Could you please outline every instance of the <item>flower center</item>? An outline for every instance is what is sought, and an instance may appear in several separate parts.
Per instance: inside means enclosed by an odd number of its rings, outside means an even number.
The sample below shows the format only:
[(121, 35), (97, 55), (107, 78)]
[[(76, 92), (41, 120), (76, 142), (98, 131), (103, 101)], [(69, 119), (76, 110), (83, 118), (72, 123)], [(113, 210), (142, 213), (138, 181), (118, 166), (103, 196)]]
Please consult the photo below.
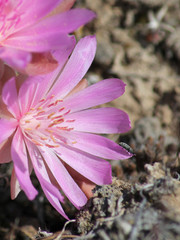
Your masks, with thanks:
[(60, 146), (59, 143), (66, 143), (69, 141), (63, 136), (63, 132), (71, 131), (74, 128), (68, 127), (68, 123), (76, 121), (74, 119), (70, 120), (65, 120), (64, 117), (70, 113), (70, 109), (66, 109), (63, 105), (63, 100), (57, 100), (53, 101), (55, 95), (53, 95), (46, 99), (41, 99), (35, 108), (31, 108), (19, 121), (19, 125), (25, 137), (36, 145), (39, 146), (46, 146), (50, 148), (55, 148)]
[(20, 15), (18, 11), (19, 6), (22, 4), (22, 0), (18, 0), (14, 1), (10, 0), (0, 0), (0, 42), (4, 40), (3, 39), (13, 32), (14, 29), (17, 24), (20, 20)]

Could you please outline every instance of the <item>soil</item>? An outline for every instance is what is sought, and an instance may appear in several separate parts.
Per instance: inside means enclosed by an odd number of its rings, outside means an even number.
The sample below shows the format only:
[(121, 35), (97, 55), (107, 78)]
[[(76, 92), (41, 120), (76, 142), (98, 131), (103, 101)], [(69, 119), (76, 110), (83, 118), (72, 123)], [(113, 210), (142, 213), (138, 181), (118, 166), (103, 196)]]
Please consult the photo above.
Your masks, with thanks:
[(95, 34), (98, 42), (95, 60), (86, 76), (90, 85), (103, 79), (115, 77), (123, 80), (126, 84), (126, 91), (123, 96), (107, 105), (119, 108), (128, 113), (132, 123), (132, 130), (125, 135), (109, 135), (108, 137), (119, 143), (124, 147), (134, 152), (134, 156), (129, 160), (117, 161), (111, 161), (114, 179), (110, 186), (97, 186), (94, 190), (94, 196), (88, 202), (84, 208), (78, 211), (67, 201), (64, 208), (69, 217), (75, 221), (66, 222), (51, 206), (45, 198), (35, 177), (32, 177), (33, 182), (39, 191), (38, 197), (31, 203), (22, 192), (14, 201), (10, 199), (9, 181), (11, 172), (11, 165), (0, 165), (0, 239), (5, 240), (62, 239), (133, 240), (169, 239), (168, 240), (180, 239), (180, 136), (180, 13), (180, 0), (100, 0), (96, 1), (88, 0), (77, 0), (76, 7), (83, 7), (91, 9), (97, 13), (96, 19), (76, 32), (77, 40), (86, 35)]

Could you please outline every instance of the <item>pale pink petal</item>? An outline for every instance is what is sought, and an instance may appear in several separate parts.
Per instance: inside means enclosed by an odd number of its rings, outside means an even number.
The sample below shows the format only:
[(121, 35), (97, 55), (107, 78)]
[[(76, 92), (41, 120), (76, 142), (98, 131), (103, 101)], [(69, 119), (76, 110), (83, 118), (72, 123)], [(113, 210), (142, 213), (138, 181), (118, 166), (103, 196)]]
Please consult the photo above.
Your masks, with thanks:
[(51, 204), (62, 216), (68, 220), (69, 220), (68, 216), (66, 215), (57, 197), (54, 195), (43, 186), (42, 187), (43, 191), (45, 194), (48, 200)]
[(74, 148), (75, 148), (79, 149), (83, 151), (102, 158), (113, 160), (120, 160), (129, 158), (133, 155), (130, 153), (122, 147), (117, 144), (111, 140), (107, 138), (98, 135), (87, 133), (74, 131), (68, 132), (64, 132), (60, 135), (65, 137), (70, 142), (72, 142)]
[(86, 177), (86, 178), (99, 185), (107, 184), (111, 183), (111, 167), (110, 163), (102, 159), (82, 151), (74, 148), (67, 145), (61, 145), (59, 149), (55, 151), (57, 151), (63, 161), (74, 169), (82, 175)]
[[(130, 125), (130, 121), (128, 115), (123, 111), (119, 109), (113, 108), (101, 108), (97, 109), (90, 109), (70, 114), (68, 114), (64, 117), (65, 121), (61, 124), (63, 126), (61, 127), (67, 126), (67, 121), (68, 123), (68, 127), (70, 128), (74, 128), (74, 130), (79, 131), (87, 132), (100, 133), (123, 133), (129, 131), (131, 127)], [(71, 121), (71, 120), (75, 120), (76, 121)]]
[(31, 108), (29, 107), (35, 107), (42, 98), (46, 98), (46, 95), (51, 87), (57, 79), (57, 77), (64, 66), (75, 44), (75, 40), (72, 46), (66, 49), (62, 50), (57, 50), (51, 53), (53, 54), (53, 55), (57, 60), (59, 64), (56, 70), (50, 73), (43, 76), (38, 76), (28, 77), (28, 78), (22, 85), (19, 91), (19, 102), (22, 114), (26, 112)]
[(96, 40), (94, 36), (89, 36), (80, 40), (77, 44), (70, 58), (64, 68), (56, 83), (53, 87), (50, 93), (62, 98), (66, 96), (80, 81), (82, 79), (89, 68), (94, 58), (96, 49)]
[(23, 138), (22, 134), (18, 128), (17, 131), (13, 139), (11, 149), (11, 154), (14, 165), (15, 173), (20, 185), (22, 190), (26, 193), (27, 197), (31, 200), (33, 200), (36, 196), (38, 192), (37, 191), (32, 184), (30, 177), (29, 161), (27, 157), (27, 153), (25, 144)]
[[(64, 101), (64, 105), (67, 109), (71, 109), (71, 112), (73, 112), (96, 106), (102, 104), (109, 102), (120, 96), (124, 93), (125, 89), (125, 84), (119, 79), (106, 79), (90, 86), (82, 91), (77, 93), (74, 95), (69, 97), (65, 100)], [(86, 99), (86, 101), (83, 100)]]
[(8, 64), (13, 67), (18, 68), (25, 68), (27, 65), (31, 60), (31, 54), (28, 52), (16, 49), (12, 47), (2, 47), (3, 51), (0, 52), (0, 58), (2, 59)]
[(8, 81), (4, 86), (2, 92), (2, 98), (4, 102), (7, 106), (8, 109), (14, 117), (19, 118), (20, 116), (20, 112), (18, 102), (17, 92), (16, 85), (16, 81), (15, 77), (14, 77), (9, 80)]
[(51, 192), (51, 194), (55, 195), (62, 203), (64, 200), (63, 196), (62, 196), (57, 188), (52, 184), (47, 171), (45, 164), (44, 165), (44, 160), (41, 154), (39, 149), (33, 144), (26, 140), (26, 144), (28, 148), (28, 153), (29, 151), (30, 156), (34, 169), (35, 172), (37, 177), (38, 177), (40, 184), (45, 187), (47, 191)]
[(21, 20), (16, 24), (15, 29), (17, 31), (23, 28), (26, 28), (31, 25), (35, 23), (40, 19), (46, 15), (56, 7), (62, 0), (40, 0), (30, 0), (32, 1), (25, 0), (27, 1), (22, 1), (22, 3), (16, 11), (17, 11), (20, 16)]
[(28, 141), (26, 141), (26, 144), (28, 148), (29, 153), (31, 158), (35, 173), (47, 198), (55, 209), (63, 216), (67, 219), (69, 219), (68, 218), (61, 206), (60, 202), (59, 201), (63, 202), (64, 200), (63, 196), (61, 195), (59, 191), (52, 183), (47, 172), (47, 170), (44, 163), (44, 160), (41, 155), (39, 150), (32, 144)]
[(64, 51), (64, 53), (62, 53), (62, 60), (59, 65), (57, 69), (55, 71), (44, 76), (40, 75), (38, 76), (28, 77), (28, 79), (26, 79), (22, 85), (19, 90), (19, 103), (22, 115), (27, 112), (28, 112), (30, 108), (35, 107), (41, 99), (46, 98), (46, 94), (55, 80), (58, 73), (61, 69), (66, 61), (70, 53), (68, 52), (70, 51)]
[(75, 182), (66, 169), (59, 158), (50, 150), (47, 148), (40, 148), (42, 149), (41, 153), (45, 160), (47, 164), (53, 175), (57, 181), (59, 185), (65, 194), (73, 204), (75, 206), (78, 208), (82, 206), (84, 206), (87, 201), (87, 199), (85, 195), (79, 187)]
[(12, 200), (15, 199), (21, 190), (21, 188), (15, 173), (14, 168), (13, 168), (11, 176), (11, 198)]
[(12, 135), (15, 130), (17, 125), (17, 121), (12, 119), (9, 120), (5, 119), (0, 119), (0, 144), (2, 143)]
[(42, 89), (38, 87), (40, 86), (43, 79), (42, 76), (37, 76), (33, 77), (29, 77), (22, 85), (19, 91), (18, 99), (19, 101), (19, 105), (21, 112), (21, 114), (22, 116), (29, 111), (29, 110), (32, 106), (34, 101), (36, 101), (36, 98), (38, 94), (41, 98), (41, 93), (43, 96), (43, 88), (41, 92), (40, 90)]
[(49, 34), (66, 33), (70, 33), (77, 29), (79, 27), (85, 24), (90, 21), (96, 16), (95, 13), (89, 10), (85, 9), (73, 9), (68, 11), (67, 11), (57, 15), (52, 16), (48, 18), (46, 18), (40, 21), (36, 24), (29, 27), (20, 31), (12, 36), (10, 37), (24, 36), (22, 35), (30, 37), (33, 35), (34, 36), (41, 34), (42, 36)]
[(21, 50), (33, 52), (45, 52), (51, 50), (58, 49), (62, 49), (68, 47), (72, 44), (74, 37), (69, 36), (65, 33), (51, 33), (45, 32), (33, 33), (32, 31), (31, 35), (28, 35), (22, 32), (21, 34), (15, 34), (9, 38), (5, 41), (4, 46), (14, 48)]

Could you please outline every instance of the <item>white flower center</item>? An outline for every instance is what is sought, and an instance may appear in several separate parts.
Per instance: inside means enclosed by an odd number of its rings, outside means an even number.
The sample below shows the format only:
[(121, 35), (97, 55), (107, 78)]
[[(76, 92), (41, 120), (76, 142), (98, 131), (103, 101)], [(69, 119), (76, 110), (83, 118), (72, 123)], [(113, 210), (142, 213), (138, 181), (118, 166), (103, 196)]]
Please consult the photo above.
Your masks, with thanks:
[(72, 122), (76, 120), (67, 120), (65, 125), (64, 115), (65, 116), (70, 113), (70, 110), (66, 110), (62, 105), (63, 100), (58, 100), (52, 101), (54, 97), (55, 96), (52, 96), (47, 99), (41, 99), (38, 104), (36, 108), (32, 108), (20, 119), (19, 123), (22, 131), (25, 137), (38, 146), (46, 146), (52, 148), (59, 147), (59, 143), (64, 142), (62, 143), (67, 143), (68, 140), (61, 136), (63, 131), (71, 131), (73, 128), (68, 127), (68, 122)]

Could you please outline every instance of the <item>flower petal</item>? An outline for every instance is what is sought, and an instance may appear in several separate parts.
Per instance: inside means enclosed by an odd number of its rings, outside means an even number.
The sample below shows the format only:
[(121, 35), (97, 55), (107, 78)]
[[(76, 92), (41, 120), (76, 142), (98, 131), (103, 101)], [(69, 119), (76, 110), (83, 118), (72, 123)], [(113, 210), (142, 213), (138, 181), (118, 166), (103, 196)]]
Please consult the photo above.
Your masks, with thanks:
[(63, 209), (59, 201), (63, 202), (64, 198), (63, 197), (60, 193), (58, 189), (53, 185), (48, 175), (47, 170), (45, 166), (44, 161), (39, 151), (36, 146), (35, 146), (28, 141), (26, 141), (26, 144), (28, 148), (29, 153), (31, 158), (35, 173), (47, 198), (55, 209), (63, 216), (67, 219), (69, 219), (68, 218)]
[(37, 22), (38, 20), (46, 15), (56, 7), (62, 0), (45, 0), (47, 1), (41, 0), (33, 0), (29, 1), (25, 0), (27, 1), (21, 1), (22, 3), (16, 10), (20, 17), (21, 17), (21, 21), (20, 21), (16, 24), (16, 28), (15, 28), (17, 31), (23, 28), (26, 28), (31, 25)]
[(89, 200), (92, 196), (93, 198), (93, 192), (91, 191), (95, 188), (96, 184), (95, 184), (91, 181), (85, 177), (83, 176), (68, 165), (64, 162), (64, 166), (65, 166), (69, 173), (75, 181), (79, 186), (80, 188), (84, 193), (87, 197)]
[(59, 158), (50, 150), (49, 150), (46, 148), (41, 148), (41, 153), (45, 160), (54, 177), (55, 177), (58, 183), (62, 189), (65, 194), (73, 204), (74, 205), (78, 208), (84, 206), (87, 201), (87, 199), (85, 195), (79, 187), (75, 182), (66, 169)]
[(49, 191), (48, 191), (46, 187), (45, 188), (43, 184), (42, 186), (43, 192), (44, 192), (47, 198), (51, 204), (62, 216), (68, 220), (69, 220), (68, 216), (66, 215), (57, 197), (54, 195)]
[(67, 11), (60, 14), (45, 18), (37, 23), (37, 24), (30, 26), (30, 27), (20, 31), (12, 36), (26, 36), (30, 37), (33, 35), (35, 36), (41, 34), (49, 34), (66, 33), (70, 33), (77, 29), (80, 26), (85, 24), (91, 20), (96, 16), (95, 13), (89, 10), (85, 9), (74, 9)]
[(17, 125), (17, 121), (12, 119), (9, 120), (5, 119), (0, 119), (0, 144), (4, 142), (6, 140), (12, 135), (15, 130)]
[(42, 76), (36, 76), (34, 77), (29, 77), (22, 85), (19, 91), (18, 99), (19, 101), (19, 105), (21, 112), (21, 114), (22, 116), (29, 111), (29, 110), (32, 106), (34, 101), (36, 101), (36, 97), (39, 93), (40, 97), (42, 93), (43, 95), (43, 91), (37, 91), (41, 89), (39, 87), (42, 80)]
[(17, 91), (16, 86), (16, 82), (15, 77), (14, 77), (7, 81), (7, 82), (4, 86), (2, 92), (2, 98), (4, 102), (7, 106), (8, 110), (11, 112), (14, 117), (19, 118), (20, 116), (20, 112), (18, 102)]
[(31, 60), (31, 54), (25, 51), (16, 49), (12, 47), (2, 47), (2, 50), (4, 51), (0, 51), (0, 58), (4, 60), (6, 63), (12, 67), (20, 69), (23, 68), (25, 68), (27, 65)]
[(57, 50), (53, 52), (52, 51), (53, 56), (57, 59), (58, 63), (58, 66), (56, 70), (50, 73), (45, 75), (29, 77), (22, 85), (19, 91), (19, 103), (21, 110), (22, 114), (23, 114), (28, 111), (30, 107), (35, 107), (42, 98), (46, 98), (46, 95), (51, 87), (57, 79), (57, 77), (64, 66), (75, 44), (75, 40), (72, 46), (66, 49), (62, 50)]
[(11, 155), (14, 163), (14, 167), (17, 178), (20, 184), (21, 188), (26, 194), (29, 199), (32, 200), (35, 198), (38, 192), (37, 191), (32, 184), (30, 177), (29, 161), (27, 157), (27, 153), (25, 145), (22, 134), (18, 128), (17, 131), (13, 139), (11, 149)]
[(90, 66), (94, 58), (96, 49), (96, 40), (94, 36), (89, 36), (80, 40), (77, 44), (70, 58), (64, 68), (57, 81), (54, 85), (52, 89), (49, 94), (53, 95), (52, 94), (62, 98), (65, 96), (78, 84), (85, 74)]
[[(64, 117), (65, 121), (61, 124), (63, 128), (64, 127), (67, 126), (67, 121), (68, 123), (68, 127), (73, 129), (77, 131), (89, 132), (98, 133), (123, 133), (129, 131), (131, 127), (130, 125), (130, 121), (128, 115), (123, 111), (119, 109), (113, 108), (100, 108), (96, 109), (90, 109), (70, 114), (68, 114)], [(71, 120), (75, 120), (74, 122)]]
[(125, 89), (125, 84), (119, 79), (106, 79), (90, 86), (82, 91), (78, 92), (78, 93), (71, 96), (64, 100), (64, 106), (69, 109), (71, 109), (71, 112), (73, 112), (102, 104), (109, 102), (120, 96), (124, 93)]
[(62, 160), (82, 175), (86, 177), (86, 178), (99, 185), (107, 184), (111, 183), (111, 165), (106, 161), (102, 159), (82, 151), (74, 148), (67, 145), (62, 144), (59, 149), (56, 150), (59, 154)]
[(67, 140), (72, 142), (74, 148), (76, 148), (83, 151), (102, 158), (113, 160), (119, 160), (126, 159), (132, 157), (133, 154), (130, 153), (122, 147), (117, 144), (111, 140), (105, 137), (93, 134), (82, 132), (71, 131), (71, 132), (62, 133), (61, 136), (64, 136)]
[(69, 47), (73, 42), (74, 37), (73, 36), (69, 36), (65, 33), (41, 32), (38, 34), (32, 32), (31, 36), (26, 34), (26, 33), (21, 32), (17, 34), (15, 34), (9, 38), (4, 42), (4, 46), (9, 47), (16, 48), (20, 50), (34, 52), (43, 52), (50, 51), (56, 49), (60, 49)]

